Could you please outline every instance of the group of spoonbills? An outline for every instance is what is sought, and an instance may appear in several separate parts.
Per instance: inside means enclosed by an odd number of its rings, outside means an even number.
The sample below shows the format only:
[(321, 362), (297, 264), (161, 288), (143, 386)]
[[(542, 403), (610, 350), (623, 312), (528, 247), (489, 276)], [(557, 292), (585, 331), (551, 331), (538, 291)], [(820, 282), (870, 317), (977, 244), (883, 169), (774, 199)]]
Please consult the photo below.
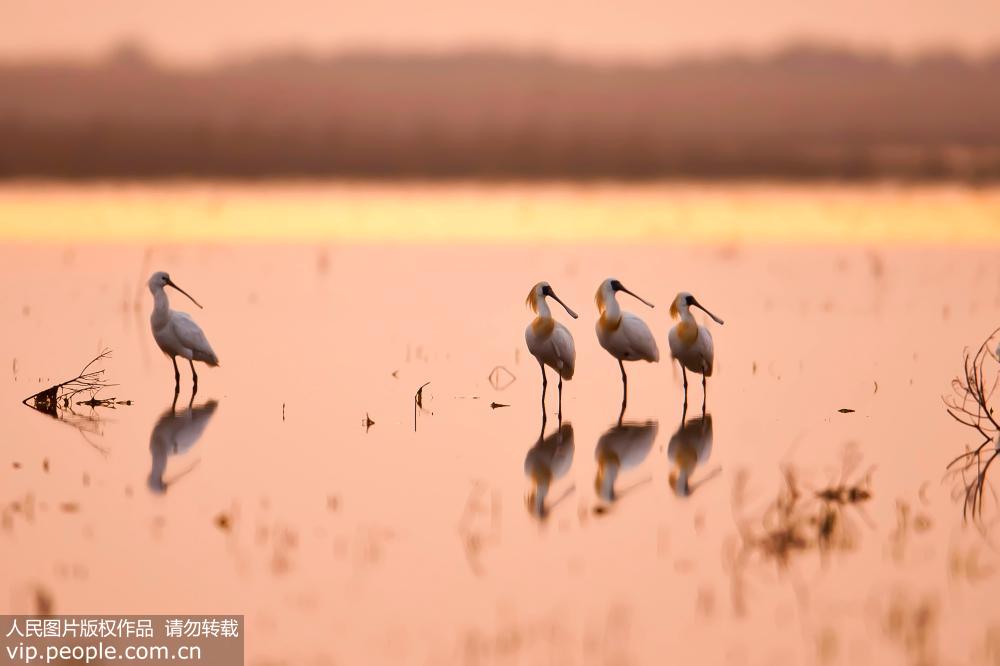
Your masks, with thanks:
[[(158, 271), (150, 277), (148, 284), (154, 303), (150, 320), (153, 337), (161, 350), (173, 361), (176, 393), (180, 389), (180, 374), (176, 360), (178, 356), (187, 359), (191, 368), (193, 387), (197, 392), (198, 376), (193, 363), (198, 361), (214, 367), (219, 365), (219, 360), (202, 329), (188, 314), (171, 309), (165, 288), (170, 287), (180, 292), (200, 308), (202, 307), (194, 298), (174, 283), (166, 272)], [(619, 292), (629, 294), (651, 308), (653, 304), (628, 289), (617, 279), (608, 278), (600, 284), (595, 296), (599, 317), (596, 324), (596, 333), (600, 345), (619, 362), (623, 387), (623, 410), (627, 402), (627, 377), (624, 361), (659, 362), (659, 351), (655, 338), (646, 323), (636, 315), (622, 310), (615, 295)], [(543, 406), (547, 387), (546, 364), (559, 375), (559, 411), (561, 415), (562, 383), (574, 376), (576, 355), (573, 336), (567, 328), (553, 318), (547, 299), (551, 298), (558, 303), (575, 319), (579, 316), (558, 297), (548, 282), (538, 282), (529, 293), (525, 303), (537, 314), (525, 331), (526, 345), (538, 361), (542, 372), (542, 398)], [(701, 305), (689, 292), (679, 292), (673, 300), (670, 311), (672, 317), (681, 320), (669, 331), (668, 340), (672, 358), (681, 364), (687, 404), (687, 370), (702, 375), (704, 405), (708, 377), (712, 375), (714, 360), (714, 347), (711, 334), (707, 328), (696, 323), (690, 309), (698, 307), (721, 326), (723, 321)]]
[[(659, 362), (659, 350), (654, 336), (645, 322), (634, 314), (622, 310), (615, 295), (619, 292), (629, 294), (653, 309), (653, 304), (628, 289), (617, 279), (608, 278), (600, 284), (595, 296), (599, 317), (596, 324), (596, 332), (599, 343), (618, 362), (621, 371), (623, 390), (622, 411), (627, 403), (627, 377), (624, 361)], [(525, 339), (529, 350), (538, 361), (542, 372), (542, 402), (544, 407), (547, 380), (545, 366), (551, 367), (559, 376), (559, 411), (561, 415), (562, 381), (572, 379), (575, 369), (575, 348), (573, 336), (565, 326), (554, 319), (546, 300), (550, 298), (561, 304), (574, 319), (579, 316), (559, 298), (547, 282), (538, 282), (529, 293), (525, 303), (537, 314), (525, 331)], [(667, 335), (672, 358), (678, 361), (682, 369), (684, 385), (684, 400), (687, 404), (687, 370), (702, 375), (704, 405), (707, 398), (707, 378), (713, 374), (714, 348), (711, 332), (704, 326), (697, 324), (691, 312), (692, 307), (699, 308), (721, 326), (724, 322), (704, 307), (689, 292), (679, 292), (673, 300), (670, 310), (672, 318), (680, 320)]]

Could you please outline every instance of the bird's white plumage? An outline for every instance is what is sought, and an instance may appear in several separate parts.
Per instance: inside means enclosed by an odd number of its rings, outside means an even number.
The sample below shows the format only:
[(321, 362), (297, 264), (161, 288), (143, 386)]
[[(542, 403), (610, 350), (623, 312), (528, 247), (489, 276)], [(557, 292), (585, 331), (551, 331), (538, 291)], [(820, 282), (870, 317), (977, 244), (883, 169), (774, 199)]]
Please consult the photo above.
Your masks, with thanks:
[(692, 343), (685, 343), (681, 338), (677, 327), (672, 328), (668, 334), (668, 341), (672, 357), (680, 362), (687, 370), (707, 376), (712, 376), (714, 364), (714, 343), (710, 332), (704, 325), (697, 325), (697, 336)]
[(178, 355), (190, 360), (194, 360), (204, 362), (210, 365), (218, 365), (218, 358), (207, 339), (203, 331), (190, 315), (184, 312), (171, 310), (167, 325), (158, 331), (154, 330), (154, 335), (161, 349), (170, 354), (168, 350), (179, 349)]
[(622, 312), (620, 323), (617, 327), (613, 328), (604, 324), (602, 320), (597, 321), (596, 330), (600, 345), (614, 357), (623, 361), (636, 361), (659, 362), (659, 350), (654, 336), (649, 328), (641, 318), (629, 312)]
[(558, 322), (554, 322), (551, 332), (537, 331), (533, 324), (528, 326), (525, 331), (525, 338), (527, 346), (531, 354), (542, 363), (554, 369), (562, 378), (567, 380), (572, 379), (575, 371), (576, 352), (573, 337), (566, 327)]
[[(608, 278), (602, 282), (597, 291), (595, 298), (600, 316), (595, 327), (599, 344), (615, 358), (621, 361), (638, 361), (659, 362), (659, 351), (655, 338), (649, 328), (641, 318), (629, 312), (622, 311), (617, 301), (616, 292), (623, 291), (639, 298), (613, 278)], [(651, 307), (648, 302), (642, 301)]]

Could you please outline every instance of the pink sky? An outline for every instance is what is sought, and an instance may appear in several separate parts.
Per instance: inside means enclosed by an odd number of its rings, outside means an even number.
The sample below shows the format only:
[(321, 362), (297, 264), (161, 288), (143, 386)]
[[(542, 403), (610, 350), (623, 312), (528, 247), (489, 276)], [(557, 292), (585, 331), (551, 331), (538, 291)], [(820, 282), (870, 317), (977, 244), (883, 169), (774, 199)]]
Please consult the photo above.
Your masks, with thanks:
[(1000, 45), (1000, 0), (567, 0), (511, 0), (484, 2), (465, 0), (375, 0), (335, 2), (320, 0), (0, 0), (0, 57), (32, 57), (42, 55), (97, 55), (122, 38), (133, 37), (145, 42), (157, 56), (173, 62), (204, 63), (223, 56), (291, 45), (324, 53), (358, 47), (433, 50), (483, 46), (548, 51), (587, 58), (633, 60), (732, 49), (762, 51), (793, 39), (810, 38), (888, 48), (899, 53), (945, 46), (975, 53)]

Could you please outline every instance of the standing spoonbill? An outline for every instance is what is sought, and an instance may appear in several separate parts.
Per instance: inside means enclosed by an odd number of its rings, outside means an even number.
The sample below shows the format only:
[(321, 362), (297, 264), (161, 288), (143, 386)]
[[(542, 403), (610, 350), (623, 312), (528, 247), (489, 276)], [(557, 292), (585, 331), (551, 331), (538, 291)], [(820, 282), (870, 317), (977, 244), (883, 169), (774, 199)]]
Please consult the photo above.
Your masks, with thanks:
[(642, 319), (631, 313), (622, 311), (616, 299), (615, 293), (621, 291), (634, 297), (652, 309), (654, 305), (623, 286), (617, 279), (608, 278), (600, 284), (595, 296), (595, 301), (601, 316), (596, 325), (596, 332), (600, 345), (619, 362), (623, 386), (622, 414), (624, 414), (627, 398), (627, 376), (622, 361), (636, 361), (659, 362), (659, 352), (655, 339), (649, 328)]
[(579, 316), (557, 296), (548, 283), (543, 281), (536, 284), (529, 293), (525, 302), (537, 315), (525, 330), (525, 338), (528, 349), (538, 361), (542, 371), (542, 403), (543, 423), (545, 418), (545, 395), (547, 387), (546, 365), (552, 367), (559, 376), (559, 414), (561, 419), (561, 400), (563, 379), (571, 380), (575, 369), (575, 347), (573, 337), (566, 327), (553, 319), (545, 297), (550, 297), (564, 307), (569, 315), (575, 319)]
[(192, 372), (194, 392), (197, 392), (198, 378), (192, 361), (198, 360), (214, 367), (219, 365), (219, 360), (202, 330), (188, 314), (170, 309), (169, 301), (164, 289), (168, 286), (172, 287), (189, 298), (198, 307), (203, 308), (196, 300), (171, 281), (170, 275), (161, 271), (153, 274), (148, 281), (148, 287), (154, 298), (154, 306), (150, 319), (153, 336), (160, 349), (172, 360), (175, 372), (175, 393), (179, 392), (180, 375), (175, 358), (179, 356), (188, 359)]
[(668, 340), (672, 358), (677, 359), (682, 368), (684, 388), (684, 404), (687, 405), (687, 369), (703, 376), (703, 413), (707, 397), (707, 377), (712, 376), (714, 361), (714, 348), (712, 336), (706, 327), (696, 323), (689, 307), (696, 307), (702, 310), (718, 324), (723, 325), (723, 321), (705, 308), (689, 292), (679, 292), (673, 301), (670, 311), (672, 318), (680, 318), (679, 322), (669, 331)]

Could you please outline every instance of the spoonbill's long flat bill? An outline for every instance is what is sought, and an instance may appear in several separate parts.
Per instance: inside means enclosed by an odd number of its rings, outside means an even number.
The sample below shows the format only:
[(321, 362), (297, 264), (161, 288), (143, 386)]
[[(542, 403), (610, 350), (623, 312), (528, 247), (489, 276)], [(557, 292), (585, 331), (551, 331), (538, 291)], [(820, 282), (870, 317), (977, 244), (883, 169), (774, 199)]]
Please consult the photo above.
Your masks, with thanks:
[(601, 283), (595, 295), (595, 300), (600, 316), (596, 324), (596, 332), (600, 345), (619, 362), (623, 386), (622, 413), (627, 403), (627, 378), (623, 361), (636, 361), (659, 362), (659, 352), (655, 339), (649, 328), (642, 319), (632, 313), (622, 311), (616, 299), (616, 292), (621, 291), (634, 297), (651, 308), (655, 306), (623, 286), (617, 279), (609, 278)]
[(166, 272), (159, 271), (153, 274), (147, 283), (154, 300), (154, 305), (150, 320), (153, 336), (160, 349), (172, 360), (175, 372), (175, 393), (179, 391), (180, 374), (176, 361), (177, 355), (187, 359), (191, 367), (194, 391), (197, 391), (198, 377), (193, 364), (197, 360), (213, 367), (219, 365), (219, 361), (201, 328), (188, 314), (170, 309), (165, 287), (170, 286), (184, 295), (200, 308), (202, 307), (197, 301), (174, 283)]
[(682, 369), (684, 386), (684, 403), (687, 404), (687, 369), (703, 376), (703, 412), (707, 397), (707, 377), (712, 376), (714, 361), (714, 346), (711, 334), (705, 326), (697, 324), (690, 310), (691, 306), (699, 308), (721, 326), (724, 322), (705, 308), (689, 292), (679, 292), (675, 298), (670, 308), (671, 316), (681, 320), (668, 332), (668, 341), (672, 357), (680, 363)]
[(545, 417), (545, 395), (547, 387), (546, 364), (554, 369), (559, 376), (559, 414), (561, 418), (561, 402), (563, 379), (570, 380), (574, 376), (576, 355), (573, 337), (567, 328), (552, 317), (546, 298), (550, 297), (564, 307), (569, 315), (575, 319), (579, 316), (557, 296), (548, 283), (543, 281), (536, 284), (529, 293), (525, 304), (535, 312), (536, 316), (525, 330), (525, 338), (528, 349), (540, 364), (542, 375), (542, 404), (543, 422)]

